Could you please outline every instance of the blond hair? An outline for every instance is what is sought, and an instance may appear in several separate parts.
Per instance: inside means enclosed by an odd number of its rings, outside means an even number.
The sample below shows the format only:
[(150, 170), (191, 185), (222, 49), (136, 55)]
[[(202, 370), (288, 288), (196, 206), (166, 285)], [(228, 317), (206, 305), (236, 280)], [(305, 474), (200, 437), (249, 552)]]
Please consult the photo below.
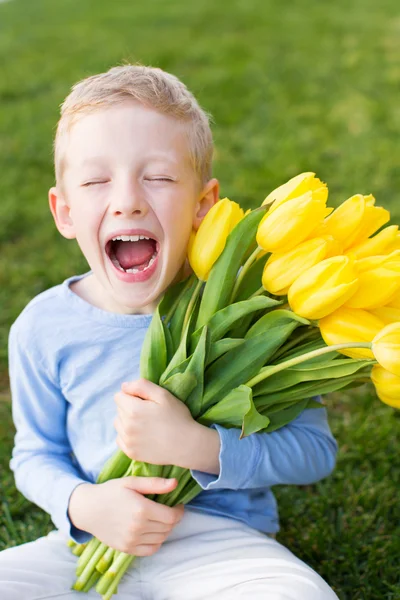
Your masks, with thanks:
[(61, 106), (61, 116), (58, 122), (53, 146), (56, 181), (56, 185), (62, 185), (62, 176), (65, 164), (65, 141), (72, 126), (81, 116), (91, 113), (98, 109), (118, 104), (128, 99), (132, 99), (163, 114), (171, 116), (184, 123), (188, 139), (190, 159), (194, 170), (198, 177), (200, 185), (204, 185), (212, 176), (213, 141), (210, 125), (211, 115), (201, 108), (194, 96), (177, 77), (159, 68), (137, 64), (126, 64), (111, 68), (106, 72), (88, 77), (75, 84)]

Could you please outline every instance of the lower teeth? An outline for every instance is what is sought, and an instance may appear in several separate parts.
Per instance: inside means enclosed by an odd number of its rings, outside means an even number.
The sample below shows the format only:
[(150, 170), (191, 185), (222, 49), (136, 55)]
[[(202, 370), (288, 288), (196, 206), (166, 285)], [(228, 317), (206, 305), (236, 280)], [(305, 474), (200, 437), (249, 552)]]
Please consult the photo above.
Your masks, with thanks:
[(113, 264), (120, 270), (127, 273), (134, 273), (143, 272), (149, 268), (153, 263), (156, 258), (156, 253), (154, 253), (147, 266), (143, 269), (142, 270), (135, 268), (124, 269), (119, 263), (115, 256), (112, 259)]

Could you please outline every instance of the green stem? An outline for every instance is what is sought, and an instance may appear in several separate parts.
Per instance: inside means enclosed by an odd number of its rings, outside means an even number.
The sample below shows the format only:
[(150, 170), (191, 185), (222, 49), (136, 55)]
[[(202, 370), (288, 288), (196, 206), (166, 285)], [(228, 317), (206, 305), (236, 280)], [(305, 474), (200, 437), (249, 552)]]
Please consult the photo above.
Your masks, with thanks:
[(100, 573), (99, 572), (95, 570), (92, 574), (84, 588), (81, 590), (84, 592), (89, 592), (91, 588), (95, 585), (97, 581), (100, 577)]
[(251, 387), (278, 372), (301, 363), (318, 356), (332, 352), (335, 352), (343, 349), (352, 348), (367, 348), (371, 349), (373, 343), (367, 342), (364, 343), (360, 342), (349, 342), (340, 344), (329, 346), (315, 350), (283, 362), (277, 365), (268, 366), (260, 370), (260, 372), (254, 377), (246, 382), (244, 385)]
[[(96, 591), (100, 594), (105, 594), (109, 592), (109, 588), (118, 577), (117, 584), (118, 586), (118, 582), (135, 557), (132, 555), (121, 552), (118, 556), (113, 562), (109, 569), (104, 574), (99, 581), (96, 587)], [(109, 597), (114, 593), (113, 591)]]
[(300, 335), (296, 338), (285, 344), (272, 356), (270, 362), (274, 362), (283, 355), (289, 350), (295, 346), (297, 346), (299, 342), (302, 342), (307, 339), (315, 335), (315, 329), (311, 329)]
[(79, 578), (92, 556), (99, 546), (101, 542), (97, 538), (93, 537), (88, 543), (87, 545), (77, 562), (76, 574)]
[(110, 600), (113, 594), (117, 592), (118, 585), (126, 571), (129, 567), (135, 557), (130, 555), (128, 555), (123, 563), (114, 579), (112, 581), (107, 590), (103, 596), (102, 600)]
[(260, 253), (264, 251), (259, 245), (257, 247), (247, 260), (243, 266), (237, 278), (234, 286), (229, 304), (233, 303), (239, 287), (246, 273), (250, 267), (257, 258)]
[(109, 547), (105, 553), (101, 558), (96, 565), (96, 570), (101, 574), (105, 573), (112, 563), (113, 559), (114, 559), (115, 551), (113, 548)]
[(200, 291), (203, 284), (203, 281), (199, 280), (198, 281), (188, 305), (185, 315), (183, 324), (182, 328), (182, 332), (186, 330), (185, 329), (191, 315), (193, 308), (198, 297)]
[(96, 564), (106, 552), (108, 548), (106, 544), (100, 543), (100, 544), (89, 560), (83, 571), (75, 583), (73, 587), (74, 590), (79, 591), (83, 590), (86, 585), (87, 585), (89, 580), (92, 576), (95, 571)]

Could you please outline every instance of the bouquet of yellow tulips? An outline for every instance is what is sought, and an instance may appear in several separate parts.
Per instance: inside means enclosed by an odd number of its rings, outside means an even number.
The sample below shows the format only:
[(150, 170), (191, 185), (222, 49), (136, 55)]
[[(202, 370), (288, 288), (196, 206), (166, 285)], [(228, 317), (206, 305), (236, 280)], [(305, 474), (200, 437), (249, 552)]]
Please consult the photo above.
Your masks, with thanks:
[[(218, 201), (205, 217), (197, 232), (192, 232), (187, 253), (194, 274), (167, 290), (154, 314), (141, 353), (141, 376), (167, 389), (188, 406), (193, 417), (204, 425), (218, 424), (241, 428), (241, 437), (258, 432), (272, 432), (294, 420), (302, 411), (322, 406), (315, 396), (373, 381), (380, 400), (393, 407), (400, 408), (400, 236), (397, 226), (388, 226), (376, 233), (390, 218), (389, 211), (375, 205), (374, 196), (354, 195), (335, 210), (326, 206), (329, 189), (312, 173), (302, 173), (270, 193), (260, 207), (245, 214), (238, 204), (226, 198)], [(70, 541), (73, 553), (79, 556), (74, 590), (87, 591), (94, 585), (104, 600), (110, 599), (134, 556), (111, 549), (94, 537), (89, 543), (80, 545)], [(173, 466), (157, 466), (132, 461), (119, 450), (105, 465), (98, 479), (99, 483), (112, 478), (133, 475), (149, 475), (178, 478), (178, 485), (173, 492), (152, 498), (169, 506), (190, 502), (201, 490), (187, 469)]]

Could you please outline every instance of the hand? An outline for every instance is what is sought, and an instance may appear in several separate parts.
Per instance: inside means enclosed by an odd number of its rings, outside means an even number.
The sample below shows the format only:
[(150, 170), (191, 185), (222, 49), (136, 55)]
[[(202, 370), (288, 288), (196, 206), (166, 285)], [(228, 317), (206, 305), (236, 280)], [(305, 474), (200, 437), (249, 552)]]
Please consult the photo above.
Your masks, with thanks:
[(177, 486), (177, 480), (148, 477), (126, 477), (108, 481), (102, 484), (80, 484), (73, 491), (70, 498), (68, 511), (71, 521), (77, 528), (90, 533), (107, 545), (119, 551), (138, 556), (149, 556), (155, 553), (168, 536), (174, 526), (179, 523), (183, 515), (184, 509), (183, 504), (171, 508), (148, 499), (142, 494), (165, 493), (172, 491)]
[(118, 412), (114, 425), (117, 431), (117, 444), (127, 456), (135, 460), (161, 465), (170, 464), (189, 469), (197, 470), (213, 474), (219, 474), (220, 437), (217, 431), (204, 426), (194, 420), (185, 404), (165, 389), (145, 379), (142, 378), (136, 381), (122, 383), (122, 391), (115, 395)]
[(191, 443), (197, 436), (198, 427), (202, 427), (193, 419), (187, 406), (165, 389), (145, 379), (141, 378), (135, 381), (122, 383), (122, 392), (117, 393), (114, 397), (117, 407), (117, 416), (114, 423), (117, 433), (117, 443), (123, 452), (132, 459), (158, 465), (174, 465), (188, 468), (188, 451), (191, 447)]

